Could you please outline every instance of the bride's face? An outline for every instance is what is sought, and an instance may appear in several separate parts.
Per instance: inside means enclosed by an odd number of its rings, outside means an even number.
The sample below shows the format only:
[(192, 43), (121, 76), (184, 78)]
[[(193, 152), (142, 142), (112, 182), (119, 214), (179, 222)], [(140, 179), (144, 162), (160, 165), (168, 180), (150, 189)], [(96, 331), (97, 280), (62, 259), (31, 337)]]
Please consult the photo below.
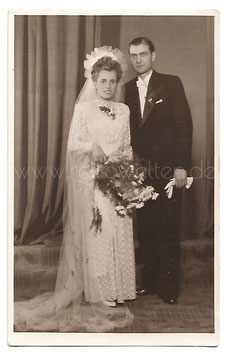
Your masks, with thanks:
[(116, 90), (117, 84), (117, 75), (116, 71), (113, 71), (101, 70), (98, 74), (97, 78), (95, 82), (95, 86), (98, 97), (107, 100), (111, 100)]

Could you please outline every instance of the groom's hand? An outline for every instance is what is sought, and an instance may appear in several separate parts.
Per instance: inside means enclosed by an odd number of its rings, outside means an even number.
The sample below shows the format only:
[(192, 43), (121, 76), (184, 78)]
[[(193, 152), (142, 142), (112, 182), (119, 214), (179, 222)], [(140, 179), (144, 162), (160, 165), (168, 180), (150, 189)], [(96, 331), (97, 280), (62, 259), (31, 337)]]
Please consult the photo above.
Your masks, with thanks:
[(182, 188), (182, 187), (186, 186), (187, 182), (187, 171), (183, 169), (179, 168), (176, 168), (174, 172), (175, 184), (176, 187), (178, 188)]
[(106, 154), (104, 153), (102, 149), (97, 143), (93, 143), (92, 148), (92, 158), (94, 162), (98, 163), (102, 163), (106, 162), (107, 158)]

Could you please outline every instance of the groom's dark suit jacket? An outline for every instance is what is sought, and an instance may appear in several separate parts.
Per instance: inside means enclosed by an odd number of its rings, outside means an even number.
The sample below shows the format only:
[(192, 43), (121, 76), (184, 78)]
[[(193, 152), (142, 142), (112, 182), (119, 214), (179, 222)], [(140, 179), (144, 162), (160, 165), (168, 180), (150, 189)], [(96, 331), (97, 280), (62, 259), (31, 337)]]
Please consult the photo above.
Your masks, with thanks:
[[(149, 82), (143, 118), (141, 118), (140, 103), (137, 85), (136, 86), (137, 77), (131, 80), (125, 84), (125, 103), (129, 106), (130, 114), (131, 144), (135, 153), (149, 161), (153, 169), (156, 165), (156, 174), (163, 174), (167, 178), (173, 177), (174, 168), (181, 167), (189, 172), (191, 165), (192, 120), (189, 107), (181, 80), (177, 76), (161, 74), (155, 71), (153, 71)], [(170, 173), (164, 173), (170, 169)]]

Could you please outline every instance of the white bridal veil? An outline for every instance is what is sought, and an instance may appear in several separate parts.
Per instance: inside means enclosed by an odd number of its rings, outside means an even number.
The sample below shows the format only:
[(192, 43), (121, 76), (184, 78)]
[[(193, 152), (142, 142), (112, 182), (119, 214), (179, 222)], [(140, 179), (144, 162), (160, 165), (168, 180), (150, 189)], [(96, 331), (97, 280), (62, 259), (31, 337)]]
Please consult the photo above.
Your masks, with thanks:
[[(88, 222), (92, 215), (90, 202), (93, 197), (94, 190), (90, 179), (86, 183), (88, 168), (90, 165), (90, 155), (87, 150), (79, 149), (73, 153), (69, 148), (74, 135), (73, 129), (71, 125), (69, 136), (66, 158), (66, 184), (64, 200), (65, 215), (64, 228), (64, 234), (60, 254), (55, 290), (52, 292), (43, 293), (28, 301), (19, 302), (15, 302), (14, 322), (15, 326), (15, 331), (34, 331), (43, 332), (47, 331), (66, 332), (104, 332), (123, 327), (129, 324), (133, 321), (133, 316), (129, 309), (123, 305), (119, 305), (114, 308), (105, 305), (101, 302), (88, 303), (84, 299), (84, 289), (85, 285), (84, 276), (84, 269), (86, 261), (86, 257), (85, 252), (86, 248), (83, 236), (88, 226)], [(96, 61), (104, 56), (110, 56), (121, 64), (123, 71), (125, 70), (122, 54), (119, 50), (105, 46), (96, 49), (89, 55), (84, 63), (85, 69), (86, 82), (80, 93), (76, 103), (89, 102), (95, 98), (95, 91), (93, 82), (90, 74), (92, 66)], [(120, 82), (115, 100), (119, 101), (121, 92), (121, 84)], [(84, 183), (81, 182), (83, 176)]]

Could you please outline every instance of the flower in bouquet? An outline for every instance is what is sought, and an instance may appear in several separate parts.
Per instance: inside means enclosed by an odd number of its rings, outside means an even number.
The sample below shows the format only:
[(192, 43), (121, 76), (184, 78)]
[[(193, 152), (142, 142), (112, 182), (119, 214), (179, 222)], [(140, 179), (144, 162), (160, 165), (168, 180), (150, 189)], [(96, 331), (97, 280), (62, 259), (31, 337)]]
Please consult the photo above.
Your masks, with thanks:
[(121, 216), (125, 216), (126, 215), (126, 211), (124, 207), (121, 205), (119, 205), (115, 207), (115, 211)]
[[(121, 159), (107, 162), (99, 167), (97, 175), (95, 177), (95, 185), (105, 195), (110, 199), (114, 206), (114, 209), (121, 218), (132, 214), (134, 209), (138, 209), (143, 207), (146, 201), (150, 200), (155, 200), (158, 196), (158, 194), (153, 187), (145, 184), (144, 181), (148, 171), (141, 163), (142, 162), (138, 159), (131, 160), (125, 157)], [(96, 218), (94, 213), (94, 218), (96, 230), (101, 230), (102, 218)], [(99, 212), (96, 209), (93, 211), (97, 211), (97, 217)]]

